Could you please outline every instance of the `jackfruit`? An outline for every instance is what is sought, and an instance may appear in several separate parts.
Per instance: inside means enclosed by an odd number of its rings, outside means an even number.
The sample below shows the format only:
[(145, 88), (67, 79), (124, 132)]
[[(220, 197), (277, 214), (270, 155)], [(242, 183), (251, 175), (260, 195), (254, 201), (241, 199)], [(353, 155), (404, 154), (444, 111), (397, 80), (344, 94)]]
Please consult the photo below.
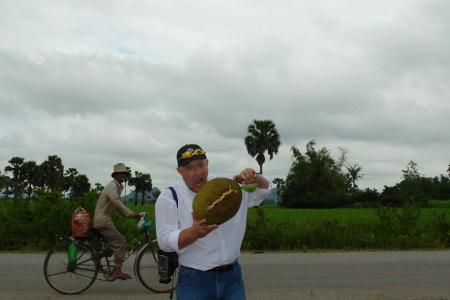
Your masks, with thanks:
[(236, 214), (240, 207), (242, 199), (242, 191), (240, 186), (236, 181), (225, 178), (216, 178), (207, 182), (197, 193), (193, 200), (192, 208), (198, 220), (206, 219), (206, 225), (216, 224), (219, 225), (224, 223), (230, 219)]

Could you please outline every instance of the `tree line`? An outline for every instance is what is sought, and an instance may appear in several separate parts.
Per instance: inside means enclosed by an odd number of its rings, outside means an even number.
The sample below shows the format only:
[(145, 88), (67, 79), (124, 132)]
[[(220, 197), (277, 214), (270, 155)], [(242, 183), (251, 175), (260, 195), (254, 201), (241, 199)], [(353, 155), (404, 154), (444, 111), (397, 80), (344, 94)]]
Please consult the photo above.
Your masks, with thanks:
[[(8, 161), (8, 165), (4, 169), (4, 173), (0, 172), (0, 193), (3, 198), (20, 200), (25, 199), (29, 201), (41, 194), (58, 194), (62, 197), (71, 199), (81, 197), (92, 190), (96, 195), (102, 191), (103, 187), (100, 183), (95, 183), (95, 187), (92, 187), (88, 177), (84, 174), (80, 174), (76, 168), (71, 167), (66, 169), (61, 158), (56, 155), (49, 155), (48, 158), (39, 164), (33, 160), (26, 161), (23, 157), (13, 157)], [(144, 204), (148, 194), (152, 191), (152, 179), (150, 174), (134, 171), (134, 175), (129, 169), (131, 175), (127, 180), (128, 185), (135, 187), (135, 202), (136, 206), (141, 195), (141, 204)]]
[[(401, 177), (401, 181), (393, 186), (384, 186), (382, 192), (372, 188), (359, 189), (357, 182), (364, 177), (362, 165), (356, 164), (350, 164), (347, 159), (348, 149), (340, 147), (337, 159), (333, 157), (330, 150), (325, 147), (316, 150), (316, 141), (312, 140), (307, 143), (305, 152), (300, 151), (296, 146), (291, 146), (292, 158), (292, 163), (286, 178), (274, 178), (272, 182), (276, 185), (278, 197), (278, 205), (288, 208), (328, 208), (351, 207), (371, 207), (384, 206), (399, 207), (408, 202), (418, 203), (423, 206), (427, 206), (429, 200), (445, 200), (450, 199), (450, 164), (446, 175), (442, 174), (434, 177), (427, 177), (420, 174), (414, 161), (409, 162)], [(21, 199), (26, 198), (29, 202), (36, 193), (56, 192), (67, 198), (74, 198), (81, 197), (91, 190), (98, 193), (104, 188), (98, 182), (93, 189), (87, 176), (78, 172), (76, 168), (65, 169), (61, 159), (56, 155), (51, 155), (39, 165), (34, 161), (27, 161), (20, 157), (14, 157), (9, 160), (9, 165), (4, 168), (5, 174), (0, 173), (0, 194), (7, 198)], [(248, 154), (256, 159), (262, 175), (267, 153), (271, 161), (277, 153), (281, 144), (280, 134), (272, 120), (255, 120), (248, 125), (244, 143)], [(135, 203), (137, 206), (140, 195), (142, 205), (152, 189), (152, 179), (150, 174), (134, 171), (127, 183), (135, 188)], [(152, 196), (157, 199), (158, 194)]]
[(357, 164), (352, 165), (348, 163), (346, 156), (348, 152), (345, 148), (339, 148), (340, 154), (337, 158), (333, 158), (329, 149), (325, 147), (316, 150), (316, 142), (313, 140), (308, 142), (304, 153), (294, 146), (291, 147), (293, 161), (286, 179), (275, 178), (273, 182), (277, 184), (279, 195), (279, 205), (288, 208), (329, 208), (352, 207), (357, 208), (387, 206), (392, 207), (402, 207), (406, 204), (416, 204), (426, 208), (431, 200), (450, 200), (450, 164), (447, 169), (447, 174), (433, 177), (427, 177), (420, 174), (416, 163), (410, 160), (402, 172), (401, 181), (393, 186), (385, 185), (382, 191), (372, 188), (358, 189), (357, 181), (363, 177), (362, 167)]

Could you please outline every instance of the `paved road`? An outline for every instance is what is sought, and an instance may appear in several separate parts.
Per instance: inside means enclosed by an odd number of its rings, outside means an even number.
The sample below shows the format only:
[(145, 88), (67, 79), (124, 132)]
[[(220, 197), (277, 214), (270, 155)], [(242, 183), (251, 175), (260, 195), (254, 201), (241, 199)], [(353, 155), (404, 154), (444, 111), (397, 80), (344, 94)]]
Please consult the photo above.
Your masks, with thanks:
[[(280, 253), (243, 254), (240, 260), (244, 274), (248, 300), (281, 299), (305, 299), (324, 300), (352, 299), (363, 300), (381, 299), (398, 300), (412, 299), (423, 300), (439, 300), (450, 299), (450, 251), (439, 251), (433, 252), (414, 251), (410, 252), (356, 252), (334, 253)], [(65, 299), (73, 300), (102, 299), (114, 300), (119, 299), (169, 299), (168, 294), (153, 294), (134, 280), (107, 282), (97, 281), (89, 290), (77, 296), (64, 296), (52, 290), (47, 284), (43, 276), (42, 267), (45, 254), (0, 254), (0, 299), (36, 300)], [(124, 269), (131, 273), (131, 263), (126, 263)]]

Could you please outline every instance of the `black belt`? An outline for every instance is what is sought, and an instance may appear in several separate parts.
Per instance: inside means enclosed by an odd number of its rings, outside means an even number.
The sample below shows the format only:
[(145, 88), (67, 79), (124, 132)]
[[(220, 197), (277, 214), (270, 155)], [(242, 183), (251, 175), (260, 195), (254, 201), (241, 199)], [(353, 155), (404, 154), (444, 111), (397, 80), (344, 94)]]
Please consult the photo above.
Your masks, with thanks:
[(207, 270), (208, 272), (223, 273), (234, 269), (234, 267), (235, 263), (226, 265), (218, 266), (214, 268)]

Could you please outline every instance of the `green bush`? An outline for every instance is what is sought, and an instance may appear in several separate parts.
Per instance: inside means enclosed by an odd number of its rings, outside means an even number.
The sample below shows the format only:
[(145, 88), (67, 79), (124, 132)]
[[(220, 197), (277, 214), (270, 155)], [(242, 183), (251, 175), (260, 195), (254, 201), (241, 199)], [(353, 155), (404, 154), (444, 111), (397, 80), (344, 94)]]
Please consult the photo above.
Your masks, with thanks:
[[(2, 225), (0, 228), (0, 251), (47, 251), (57, 243), (61, 242), (55, 235), (71, 235), (71, 221), (72, 215), (79, 206), (83, 207), (93, 218), (98, 195), (92, 191), (87, 193), (82, 197), (71, 199), (62, 198), (59, 193), (37, 193), (31, 202), (27, 200), (16, 200), (8, 199), (0, 202), (0, 222)], [(125, 219), (116, 213), (115, 218), (115, 223), (118, 230), (126, 237), (136, 232), (136, 220)], [(139, 205), (139, 213), (144, 208)], [(154, 210), (152, 210), (150, 217), (154, 215)]]

